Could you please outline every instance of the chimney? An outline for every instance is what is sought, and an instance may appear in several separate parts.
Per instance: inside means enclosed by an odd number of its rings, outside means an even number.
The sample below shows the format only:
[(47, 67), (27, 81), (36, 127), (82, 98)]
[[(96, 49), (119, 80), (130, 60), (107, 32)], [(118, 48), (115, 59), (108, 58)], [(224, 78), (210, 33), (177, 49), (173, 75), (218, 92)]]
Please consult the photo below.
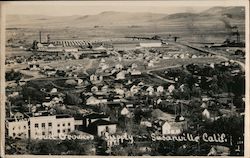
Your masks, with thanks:
[(47, 34), (47, 42), (49, 45), (50, 41), (50, 36), (51, 35)]

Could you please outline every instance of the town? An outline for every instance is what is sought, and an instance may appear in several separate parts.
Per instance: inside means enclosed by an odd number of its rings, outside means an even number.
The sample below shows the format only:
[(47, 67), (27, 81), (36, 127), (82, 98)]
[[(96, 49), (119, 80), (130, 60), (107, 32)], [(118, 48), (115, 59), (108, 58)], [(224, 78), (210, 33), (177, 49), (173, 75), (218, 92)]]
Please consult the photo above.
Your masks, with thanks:
[(235, 156), (244, 155), (244, 128), (245, 106), (245, 44), (236, 28), (231, 28), (233, 35), (222, 44), (198, 43), (191, 43), (175, 35), (161, 36), (157, 34), (150, 36), (130, 36), (115, 38), (109, 38), (93, 40), (77, 39), (56, 39), (46, 31), (37, 31), (35, 39), (30, 42), (24, 41), (18, 42), (13, 39), (7, 41), (7, 49), (18, 49), (28, 53), (7, 56), (5, 61), (6, 75), (6, 108), (5, 135), (6, 139), (5, 154), (63, 155), (102, 155), (125, 156), (183, 156), (187, 155), (202, 156), (223, 156), (230, 155)]

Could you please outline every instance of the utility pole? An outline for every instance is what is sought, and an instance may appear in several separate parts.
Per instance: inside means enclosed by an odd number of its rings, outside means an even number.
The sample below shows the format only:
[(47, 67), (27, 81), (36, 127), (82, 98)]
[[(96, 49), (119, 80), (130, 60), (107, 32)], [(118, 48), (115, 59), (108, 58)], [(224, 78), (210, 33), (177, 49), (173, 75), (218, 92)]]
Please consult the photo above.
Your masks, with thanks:
[(30, 101), (30, 95), (28, 98), (28, 101), (29, 113), (31, 112)]
[(200, 125), (198, 123), (197, 127), (199, 139), (198, 140), (198, 145), (197, 143), (198, 147), (198, 151), (200, 154)]

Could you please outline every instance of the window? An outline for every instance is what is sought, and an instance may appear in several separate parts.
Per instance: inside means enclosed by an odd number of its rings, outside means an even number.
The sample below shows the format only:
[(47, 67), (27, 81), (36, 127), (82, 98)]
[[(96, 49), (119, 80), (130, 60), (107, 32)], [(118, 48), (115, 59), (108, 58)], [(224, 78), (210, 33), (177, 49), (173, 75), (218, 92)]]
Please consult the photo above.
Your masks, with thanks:
[(36, 122), (35, 127), (38, 128), (38, 123), (37, 124)]
[(42, 127), (45, 128), (45, 123), (42, 123)]
[(52, 135), (52, 131), (49, 131), (49, 135)]
[(23, 128), (26, 129), (26, 128), (25, 124)]
[(56, 125), (59, 127), (60, 127), (60, 124)]
[(68, 126), (70, 126), (70, 123), (68, 123)]
[(48, 125), (50, 127), (53, 125), (51, 124), (53, 123), (49, 122)]
[(60, 133), (60, 130), (58, 128), (57, 132)]
[(63, 126), (65, 126), (65, 123), (63, 123)]
[(64, 128), (63, 133), (65, 133), (66, 132)]
[(13, 130), (15, 130), (15, 127), (13, 127)]
[(42, 132), (42, 135), (45, 135), (45, 132)]
[(68, 129), (68, 132), (72, 131), (70, 130), (72, 129)]
[(13, 137), (17, 136), (15, 135), (17, 134), (13, 133)]

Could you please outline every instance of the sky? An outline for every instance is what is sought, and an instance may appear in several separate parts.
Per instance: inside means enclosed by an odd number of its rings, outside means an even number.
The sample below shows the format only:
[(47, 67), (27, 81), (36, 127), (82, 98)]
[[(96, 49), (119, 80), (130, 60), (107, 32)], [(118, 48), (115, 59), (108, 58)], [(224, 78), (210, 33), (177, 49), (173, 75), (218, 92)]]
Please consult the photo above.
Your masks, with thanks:
[(51, 2), (25, 2), (6, 2), (6, 14), (14, 14), (37, 15), (60, 16), (84, 15), (97, 14), (104, 11), (110, 11), (133, 12), (145, 12), (162, 13), (169, 14), (183, 12), (193, 12), (198, 13), (213, 6), (206, 6), (206, 4), (197, 6), (193, 3), (172, 3), (164, 1), (106, 1), (83, 1), (71, 2), (67, 1)]

